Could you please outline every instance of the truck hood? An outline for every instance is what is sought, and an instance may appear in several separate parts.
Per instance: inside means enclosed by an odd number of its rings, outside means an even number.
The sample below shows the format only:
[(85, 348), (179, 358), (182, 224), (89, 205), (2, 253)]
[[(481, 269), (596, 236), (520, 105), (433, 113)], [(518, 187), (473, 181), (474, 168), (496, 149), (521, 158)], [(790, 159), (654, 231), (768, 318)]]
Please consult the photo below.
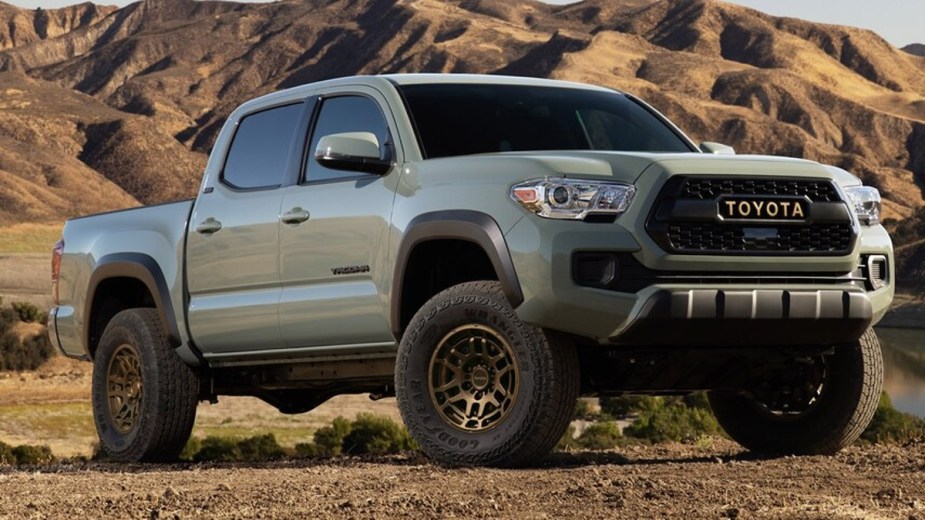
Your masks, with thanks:
[(812, 161), (781, 157), (753, 155), (718, 155), (699, 153), (658, 153), (591, 151), (556, 151), (552, 152), (512, 152), (485, 154), (423, 161), (441, 169), (455, 170), (456, 163), (468, 170), (496, 174), (503, 172), (517, 175), (529, 171), (535, 176), (588, 177), (599, 177), (621, 182), (634, 183), (643, 175), (656, 174), (655, 170), (669, 175), (684, 174), (712, 174), (749, 176), (762, 175), (804, 176), (820, 178), (830, 178), (845, 186), (858, 185), (860, 181), (848, 172), (834, 167), (828, 167)]

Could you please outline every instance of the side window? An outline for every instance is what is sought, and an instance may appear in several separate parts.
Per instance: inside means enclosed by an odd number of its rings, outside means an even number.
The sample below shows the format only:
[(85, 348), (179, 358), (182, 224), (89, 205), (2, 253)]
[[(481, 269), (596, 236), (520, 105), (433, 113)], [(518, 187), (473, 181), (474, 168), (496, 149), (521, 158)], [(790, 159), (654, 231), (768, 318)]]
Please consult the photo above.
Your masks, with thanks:
[(290, 149), (303, 109), (303, 104), (299, 103), (270, 109), (246, 116), (240, 122), (226, 159), (222, 177), (223, 182), (235, 188), (249, 189), (279, 187), (283, 182), (290, 153)]
[(387, 124), (378, 105), (369, 98), (358, 96), (340, 96), (326, 99), (323, 101), (312, 136), (307, 156), (306, 181), (330, 180), (369, 174), (329, 169), (319, 164), (314, 158), (314, 153), (320, 140), (324, 136), (337, 133), (365, 131), (375, 134), (381, 148), (388, 139), (389, 133)]

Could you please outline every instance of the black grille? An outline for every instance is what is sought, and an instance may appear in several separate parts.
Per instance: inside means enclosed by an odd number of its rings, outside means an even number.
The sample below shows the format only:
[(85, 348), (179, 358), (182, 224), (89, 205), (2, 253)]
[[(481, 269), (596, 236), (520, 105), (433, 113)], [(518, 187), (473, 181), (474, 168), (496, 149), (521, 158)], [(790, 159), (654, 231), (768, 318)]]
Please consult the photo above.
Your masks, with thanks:
[(753, 234), (743, 225), (723, 225), (707, 223), (683, 223), (669, 225), (668, 236), (672, 248), (680, 252), (743, 251), (803, 252), (835, 253), (845, 251), (850, 248), (852, 237), (852, 227), (847, 224), (812, 225), (784, 227), (777, 228), (775, 235), (757, 233)]
[(708, 178), (685, 178), (678, 199), (712, 200), (721, 195), (773, 195), (806, 196), (813, 202), (836, 202), (840, 201), (837, 191), (829, 181), (815, 180), (795, 180)]
[[(658, 197), (646, 225), (649, 234), (665, 251), (678, 254), (782, 255), (844, 255), (850, 253), (856, 238), (851, 211), (841, 198), (832, 181), (821, 179), (789, 179), (709, 177), (674, 177), (665, 185)], [(808, 218), (795, 220), (726, 220), (719, 216), (719, 205), (730, 197), (786, 197), (791, 200), (801, 196), (808, 206)]]

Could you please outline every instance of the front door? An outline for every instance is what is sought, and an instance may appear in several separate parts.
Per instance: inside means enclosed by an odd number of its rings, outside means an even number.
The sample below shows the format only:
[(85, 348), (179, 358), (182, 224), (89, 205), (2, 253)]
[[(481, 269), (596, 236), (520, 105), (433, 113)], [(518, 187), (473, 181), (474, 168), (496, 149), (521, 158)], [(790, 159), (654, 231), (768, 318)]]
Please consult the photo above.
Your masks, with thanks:
[(283, 289), (279, 314), (281, 335), (284, 345), (293, 348), (314, 348), (331, 347), (331, 353), (344, 353), (344, 348), (355, 348), (359, 351), (394, 348), (395, 342), (390, 331), (387, 294), (391, 274), (388, 264), (388, 236), (391, 211), (398, 174), (397, 166), (384, 175), (327, 169), (315, 161), (313, 153), (321, 136), (345, 132), (370, 132), (376, 135), (381, 148), (386, 149), (391, 139), (390, 120), (382, 109), (384, 102), (373, 89), (358, 87), (353, 91), (321, 96), (305, 157), (301, 182), (286, 189), (281, 212), (298, 217), (280, 224), (280, 271)]

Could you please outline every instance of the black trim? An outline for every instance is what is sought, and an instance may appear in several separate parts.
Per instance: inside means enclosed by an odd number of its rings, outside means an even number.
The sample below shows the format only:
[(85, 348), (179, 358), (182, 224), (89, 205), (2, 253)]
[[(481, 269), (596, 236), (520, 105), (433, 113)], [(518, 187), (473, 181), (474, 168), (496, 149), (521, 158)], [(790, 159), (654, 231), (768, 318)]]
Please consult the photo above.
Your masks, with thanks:
[(505, 295), (512, 306), (517, 307), (524, 301), (523, 295), (510, 253), (502, 232), (496, 221), (490, 216), (484, 213), (468, 210), (447, 210), (422, 214), (412, 220), (408, 225), (396, 256), (396, 264), (392, 287), (391, 302), (391, 327), (396, 340), (401, 338), (401, 304), (406, 265), (415, 247), (430, 240), (455, 239), (471, 242), (479, 246), (487, 255), (501, 283)]
[[(860, 230), (833, 180), (813, 177), (734, 176), (724, 175), (679, 175), (671, 178), (664, 184), (650, 210), (645, 225), (648, 234), (664, 252), (682, 255), (758, 256), (845, 256), (855, 249)], [(772, 200), (807, 200), (807, 217), (802, 219), (776, 220), (756, 220), (722, 218), (718, 206), (724, 199), (745, 197)], [(723, 247), (686, 247), (672, 242), (672, 233), (682, 236), (719, 237), (723, 239)], [(822, 234), (830, 239), (827, 247), (796, 247), (789, 244), (813, 233)], [(688, 183), (706, 182), (719, 184), (718, 191), (688, 193)], [(772, 237), (748, 237), (745, 230), (765, 228), (777, 229), (777, 235)], [(722, 183), (736, 183), (755, 186), (731, 188)], [(826, 193), (819, 194), (814, 184), (824, 187)], [(806, 189), (814, 193), (801, 193)], [(727, 248), (726, 240), (732, 242)]]
[(90, 277), (84, 311), (84, 339), (90, 347), (91, 314), (96, 291), (101, 283), (109, 279), (122, 277), (135, 279), (143, 283), (151, 294), (153, 298), (165, 331), (167, 331), (168, 339), (174, 348), (180, 346), (181, 341), (168, 286), (161, 270), (155, 259), (148, 255), (140, 253), (115, 253), (100, 258), (93, 273)]
[(610, 341), (616, 344), (639, 346), (673, 346), (682, 338), (685, 346), (694, 347), (737, 346), (743, 347), (801, 345), (829, 345), (857, 340), (871, 324), (873, 314), (871, 301), (863, 291), (832, 289), (823, 290), (735, 289), (705, 289), (679, 291), (661, 290), (653, 294), (645, 303), (631, 326)]

